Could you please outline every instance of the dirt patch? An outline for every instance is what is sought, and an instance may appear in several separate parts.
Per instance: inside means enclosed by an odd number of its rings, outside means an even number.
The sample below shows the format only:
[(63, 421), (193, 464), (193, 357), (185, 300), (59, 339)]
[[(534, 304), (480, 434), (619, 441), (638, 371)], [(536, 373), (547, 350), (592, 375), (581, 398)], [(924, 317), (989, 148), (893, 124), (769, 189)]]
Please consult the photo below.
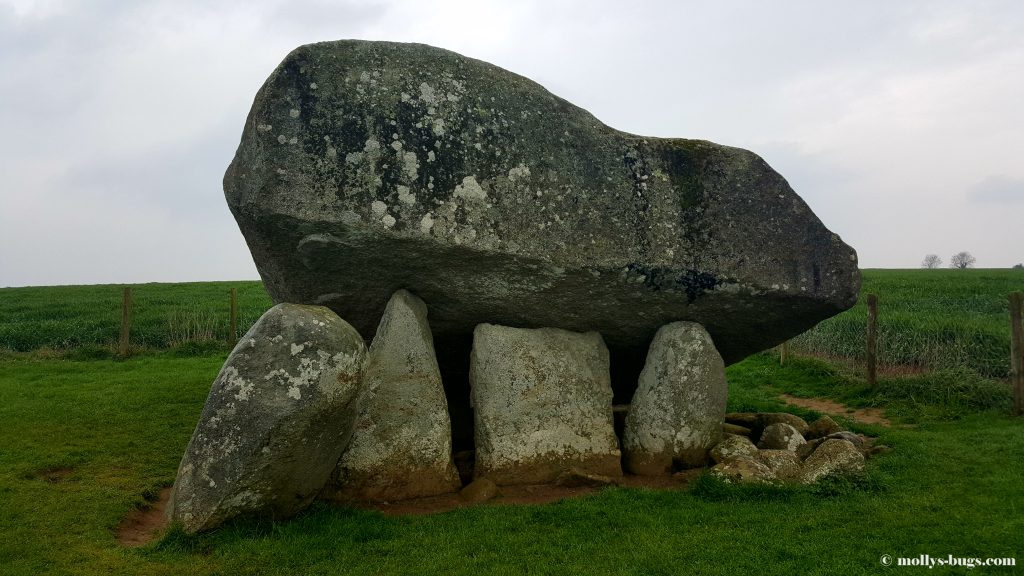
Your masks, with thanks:
[[(549, 484), (542, 485), (520, 485), (499, 487), (499, 495), (484, 505), (531, 505), (548, 503), (595, 493), (603, 488), (592, 486), (566, 487)], [(363, 509), (377, 510), (388, 516), (421, 515), (445, 512), (458, 508), (479, 505), (465, 501), (456, 493), (437, 496), (392, 502), (388, 502), (356, 505)], [(682, 490), (687, 488), (691, 482), (703, 472), (704, 468), (698, 468), (667, 476), (650, 477), (626, 475), (616, 480), (617, 486), (666, 490)]]
[(74, 471), (73, 468), (67, 467), (59, 467), (41, 471), (36, 475), (39, 479), (49, 483), (62, 483), (68, 481)]
[(782, 394), (778, 397), (788, 404), (816, 411), (825, 414), (842, 416), (855, 421), (866, 424), (875, 424), (889, 427), (893, 424), (884, 416), (884, 410), (877, 408), (869, 408), (855, 409), (849, 408), (842, 404), (828, 399), (812, 398), (802, 398)]
[(167, 525), (167, 520), (165, 514), (166, 507), (172, 492), (172, 488), (165, 488), (160, 493), (157, 501), (147, 506), (132, 511), (122, 520), (116, 530), (116, 538), (119, 543), (128, 547), (136, 547), (144, 545), (153, 540)]

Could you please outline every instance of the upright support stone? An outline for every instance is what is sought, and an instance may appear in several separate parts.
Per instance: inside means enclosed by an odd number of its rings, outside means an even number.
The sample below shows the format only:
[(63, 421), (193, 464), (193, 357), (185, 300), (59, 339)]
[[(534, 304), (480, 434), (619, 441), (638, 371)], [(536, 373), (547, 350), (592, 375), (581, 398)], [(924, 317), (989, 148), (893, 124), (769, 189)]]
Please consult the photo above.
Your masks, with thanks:
[(698, 324), (690, 322), (676, 322), (661, 327), (652, 341), (626, 421), (623, 440), (625, 470), (636, 474), (651, 475), (667, 474), (677, 467), (693, 467), (703, 465), (707, 459), (709, 450), (719, 442), (726, 408), (727, 390), (723, 361), (707, 332)]
[(601, 336), (597, 332), (577, 333), (552, 328), (524, 329), (482, 324), (475, 328), (470, 371), (471, 399), (474, 409), (476, 452), (475, 476), (488, 478), (498, 484), (542, 483), (556, 480), (560, 474), (572, 468), (607, 476), (621, 476), (620, 453), (614, 433), (608, 351)]
[(336, 500), (363, 501), (392, 501), (455, 492), (461, 485), (452, 457), (451, 428), (446, 400), (427, 319), (427, 307), (421, 299), (404, 290), (398, 290), (389, 301), (369, 351), (366, 370), (358, 397), (359, 412), (350, 445), (339, 461), (334, 489), (328, 491), (328, 496)]

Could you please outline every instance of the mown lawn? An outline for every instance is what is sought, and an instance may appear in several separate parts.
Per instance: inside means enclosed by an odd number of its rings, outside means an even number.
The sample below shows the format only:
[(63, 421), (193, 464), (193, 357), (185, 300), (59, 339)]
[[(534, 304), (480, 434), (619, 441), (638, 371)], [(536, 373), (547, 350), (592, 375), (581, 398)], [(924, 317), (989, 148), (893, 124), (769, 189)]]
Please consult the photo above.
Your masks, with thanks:
[[(904, 408), (919, 418), (915, 428), (862, 428), (896, 450), (871, 460), (866, 481), (807, 489), (739, 489), (703, 479), (688, 493), (613, 488), (591, 496), (538, 506), (483, 506), (427, 516), (393, 518), (372, 512), (318, 505), (294, 521), (279, 524), (244, 522), (193, 539), (174, 533), (142, 549), (127, 549), (115, 542), (114, 529), (123, 516), (173, 481), (176, 468), (223, 355), (177, 357), (167, 354), (116, 361), (0, 359), (0, 574), (572, 574), (877, 574), (881, 556), (963, 556), (1024, 558), (1024, 420), (953, 402), (943, 412), (912, 411), (918, 400), (902, 400)], [(729, 368), (731, 409), (779, 409), (778, 392), (850, 394), (860, 384), (811, 360), (779, 367), (765, 354)], [(1020, 568), (985, 568), (973, 573), (1018, 573)]]

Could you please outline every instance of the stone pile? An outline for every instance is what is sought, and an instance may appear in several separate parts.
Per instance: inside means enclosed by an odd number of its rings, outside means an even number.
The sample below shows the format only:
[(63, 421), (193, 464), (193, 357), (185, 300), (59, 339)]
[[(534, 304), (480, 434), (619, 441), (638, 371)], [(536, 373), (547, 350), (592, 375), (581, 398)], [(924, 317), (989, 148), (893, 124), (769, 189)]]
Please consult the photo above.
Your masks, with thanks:
[(709, 472), (731, 483), (782, 483), (811, 484), (828, 477), (843, 476), (863, 475), (866, 457), (889, 449), (884, 446), (874, 446), (872, 438), (843, 430), (831, 417), (824, 416), (809, 425), (802, 419), (789, 413), (730, 413), (725, 416), (724, 439), (711, 449), (710, 455), (715, 464)]

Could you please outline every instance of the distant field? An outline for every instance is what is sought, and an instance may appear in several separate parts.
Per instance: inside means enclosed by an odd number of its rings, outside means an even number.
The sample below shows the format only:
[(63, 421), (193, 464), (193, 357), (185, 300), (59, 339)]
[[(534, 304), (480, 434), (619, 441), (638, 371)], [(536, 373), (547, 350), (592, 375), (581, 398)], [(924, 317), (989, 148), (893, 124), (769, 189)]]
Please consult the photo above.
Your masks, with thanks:
[(793, 341), (794, 351), (840, 358), (863, 359), (867, 313), (863, 295), (873, 293), (878, 294), (879, 362), (885, 365), (918, 367), (928, 369), (967, 368), (989, 378), (1003, 378), (1009, 375), (1010, 328), (1007, 295), (1014, 291), (1024, 291), (1024, 270), (863, 270), (862, 299), (853, 309), (821, 323)]
[[(1024, 291), (1024, 270), (864, 270), (863, 292), (879, 294), (880, 363), (886, 365), (931, 369), (966, 368), (988, 378), (1005, 378), (1009, 371), (1009, 328), (1007, 295), (1014, 290)], [(0, 288), (0, 349), (25, 352), (43, 349), (102, 351), (113, 347), (118, 337), (121, 301), (121, 285)], [(272, 303), (258, 281), (134, 285), (133, 346), (142, 349), (162, 349), (200, 344), (223, 346), (228, 339), (229, 288), (234, 287), (239, 290), (239, 330), (242, 334)], [(793, 341), (794, 351), (830, 357), (860, 359), (863, 355), (866, 313), (863, 302), (852, 309), (823, 323)]]
[[(122, 285), (71, 286), (10, 288), (0, 289), (0, 348), (20, 352), (44, 349), (66, 350), (114, 346), (118, 339), (121, 315)], [(131, 338), (133, 347), (163, 349), (191, 342), (227, 342), (229, 334), (229, 292), (232, 287), (238, 290), (239, 333), (244, 333), (272, 304), (261, 283), (256, 281), (218, 282), (133, 285), (133, 320)]]

